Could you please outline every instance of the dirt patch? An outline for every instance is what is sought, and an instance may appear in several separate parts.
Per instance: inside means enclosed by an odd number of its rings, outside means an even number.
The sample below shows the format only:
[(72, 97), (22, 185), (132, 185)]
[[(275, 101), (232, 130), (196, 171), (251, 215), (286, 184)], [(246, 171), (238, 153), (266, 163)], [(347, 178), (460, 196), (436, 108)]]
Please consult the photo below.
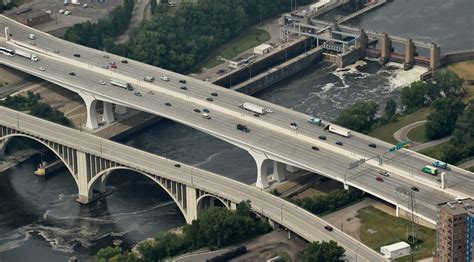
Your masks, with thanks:
[(23, 80), (23, 79), (28, 77), (28, 74), (22, 72), (2, 65), (0, 65), (0, 86), (6, 86), (18, 83)]

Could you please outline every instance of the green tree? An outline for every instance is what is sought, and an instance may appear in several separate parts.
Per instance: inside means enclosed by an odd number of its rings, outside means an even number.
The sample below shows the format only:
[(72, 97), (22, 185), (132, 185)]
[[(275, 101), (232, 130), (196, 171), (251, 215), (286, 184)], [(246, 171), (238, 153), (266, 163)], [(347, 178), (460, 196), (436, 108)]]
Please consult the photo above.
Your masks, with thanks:
[(150, 4), (150, 8), (152, 15), (155, 15), (156, 14), (158, 5), (157, 4), (157, 0), (151, 0)]
[(391, 99), (389, 99), (386, 104), (385, 109), (385, 114), (387, 118), (391, 118), (395, 115), (397, 107), (397, 104), (395, 100)]
[(326, 241), (321, 242), (317, 241), (309, 244), (304, 251), (303, 256), (303, 261), (308, 262), (338, 262), (345, 253), (345, 249), (337, 245), (337, 242), (331, 240), (328, 242), (324, 242)]
[(371, 101), (358, 101), (349, 108), (345, 110), (340, 114), (336, 120), (336, 123), (343, 126), (356, 131), (366, 133), (370, 130), (375, 122), (375, 116), (378, 110), (378, 106), (375, 102)]
[(427, 95), (427, 91), (429, 86), (426, 82), (422, 81), (415, 81), (408, 86), (404, 87), (401, 94), (401, 102), (405, 107), (405, 111), (412, 112), (420, 108), (425, 106), (428, 102)]
[(101, 249), (97, 252), (97, 253), (95, 257), (95, 261), (99, 262), (103, 262), (122, 261), (120, 260), (122, 257), (122, 249), (119, 247), (109, 247)]
[(437, 139), (451, 134), (454, 130), (457, 118), (461, 115), (465, 108), (465, 104), (461, 100), (454, 98), (442, 98), (444, 99), (439, 99), (434, 102), (432, 107), (436, 110), (428, 116), (428, 121), (426, 125), (426, 136), (430, 139)]

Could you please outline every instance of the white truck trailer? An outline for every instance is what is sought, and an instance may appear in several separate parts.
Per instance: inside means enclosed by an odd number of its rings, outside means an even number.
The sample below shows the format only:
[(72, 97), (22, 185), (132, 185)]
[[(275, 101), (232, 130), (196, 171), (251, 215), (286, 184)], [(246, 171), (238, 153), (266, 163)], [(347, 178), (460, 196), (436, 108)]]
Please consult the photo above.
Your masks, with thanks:
[(351, 132), (350, 130), (333, 124), (328, 124), (330, 125), (326, 126), (325, 130), (329, 130), (328, 131), (333, 133), (338, 134), (345, 137), (349, 137), (351, 136)]
[(243, 102), (239, 107), (262, 115), (265, 114), (266, 111), (264, 107), (247, 102)]
[(24, 57), (31, 60), (35, 62), (39, 61), (39, 59), (37, 55), (24, 51), (16, 49), (15, 51), (15, 55), (16, 54), (20, 56)]

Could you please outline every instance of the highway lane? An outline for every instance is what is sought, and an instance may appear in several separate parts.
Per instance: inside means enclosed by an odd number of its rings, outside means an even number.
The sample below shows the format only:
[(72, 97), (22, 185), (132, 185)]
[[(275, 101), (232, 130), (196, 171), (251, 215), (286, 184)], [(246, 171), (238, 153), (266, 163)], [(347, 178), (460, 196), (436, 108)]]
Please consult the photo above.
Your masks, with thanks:
[[(309, 127), (306, 122), (309, 117), (305, 115), (244, 95), (194, 79), (131, 60), (126, 64), (118, 62), (124, 58), (109, 54), (109, 58), (103, 58), (104, 52), (73, 44), (53, 37), (47, 34), (38, 32), (37, 45), (51, 52), (55, 50), (68, 58), (100, 67), (111, 61), (116, 61), (119, 69), (113, 70), (121, 74), (138, 80), (147, 75), (165, 75), (170, 76), (170, 82), (159, 81), (155, 83), (167, 89), (176, 91), (182, 84), (178, 83), (178, 79), (186, 79), (188, 89), (185, 94), (200, 99), (210, 98), (210, 93), (217, 92), (220, 96), (212, 103), (230, 108), (236, 108), (242, 101), (249, 101), (275, 109), (275, 114), (269, 114), (260, 118), (271, 124), (288, 127), (288, 122), (297, 122), (301, 126), (306, 124), (306, 128), (300, 128), (299, 133), (315, 137), (322, 135), (328, 136), (328, 140), (322, 142), (332, 144), (336, 141), (343, 141), (345, 149), (355, 154), (359, 154), (367, 158), (386, 152), (391, 145), (356, 133), (349, 139), (332, 134), (315, 127)], [(431, 160), (425, 157), (411, 158), (403, 157), (412, 154), (405, 149), (395, 153), (386, 154), (387, 163), (394, 163), (397, 159), (404, 158), (403, 164), (394, 164), (399, 169), (414, 177), (424, 180), (429, 180), (434, 184), (439, 184), (435, 178), (422, 173), (420, 169), (425, 165), (430, 164)], [(472, 173), (457, 169), (447, 172), (453, 181), (452, 186), (464, 193), (468, 194), (474, 191), (474, 181)], [(2, 18), (2, 23), (9, 25), (14, 36), (24, 41), (31, 29)], [(377, 149), (370, 148), (366, 145), (373, 142), (379, 145)], [(241, 110), (244, 115), (252, 117), (252, 113)], [(80, 59), (72, 56), (76, 53), (82, 54)]]
[(376, 252), (336, 229), (331, 232), (324, 230), (326, 222), (304, 210), (286, 201), (264, 192), (256, 188), (194, 167), (182, 164), (180, 168), (174, 167), (175, 161), (170, 160), (142, 151), (104, 139), (61, 126), (4, 108), (0, 108), (1, 117), (0, 123), (13, 127), (19, 126), (22, 130), (32, 134), (66, 144), (92, 154), (101, 155), (105, 158), (122, 163), (143, 172), (147, 172), (185, 183), (237, 202), (247, 199), (251, 201), (253, 210), (281, 224), (309, 241), (334, 240), (346, 249), (348, 258), (353, 258), (357, 256), (359, 261), (387, 261)]
[[(112, 95), (118, 93), (122, 99), (127, 98), (128, 103), (147, 105), (153, 105), (153, 111), (148, 112), (178, 119), (183, 119), (187, 121), (187, 125), (196, 126), (199, 130), (200, 126), (220, 131), (225, 130), (226, 136), (232, 135), (231, 140), (238, 141), (249, 140), (249, 144), (255, 147), (283, 149), (279, 151), (286, 159), (296, 154), (300, 156), (299, 162), (311, 171), (332, 176), (341, 181), (346, 167), (348, 164), (347, 160), (328, 150), (322, 148), (317, 152), (311, 149), (311, 145), (299, 140), (289, 143), (285, 135), (278, 133), (269, 133), (263, 128), (250, 122), (240, 121), (251, 129), (250, 133), (243, 133), (235, 128), (236, 123), (234, 119), (223, 113), (211, 111), (211, 120), (204, 119), (192, 110), (200, 106), (189, 102), (184, 102), (180, 99), (162, 96), (157, 93), (153, 96), (147, 95), (144, 89), (138, 89), (143, 93), (143, 97), (135, 97), (132, 92), (114, 86), (101, 86), (103, 93)], [(431, 193), (426, 186), (419, 183), (408, 183), (395, 175), (388, 179), (399, 180), (399, 185), (404, 184), (406, 188), (415, 185), (421, 189), (427, 200), (425, 204), (419, 203), (419, 213), (433, 220), (435, 215), (432, 207), (438, 203), (429, 200), (436, 199), (437, 192)], [(47, 71), (54, 70), (63, 82), (72, 82), (87, 71), (75, 70), (76, 76), (68, 76), (68, 69), (59, 66), (45, 58), (41, 64), (45, 66)], [(372, 168), (364, 172), (367, 176), (349, 177), (348, 182), (359, 187), (367, 188), (376, 183), (375, 178), (378, 173), (377, 168)], [(381, 196), (386, 196), (396, 199), (396, 187), (384, 183), (380, 187), (374, 188), (371, 192)], [(98, 83), (101, 75), (88, 74), (87, 79), (82, 79), (80, 84), (91, 88)], [(27, 60), (20, 57), (15, 57), (11, 59), (34, 71), (39, 64), (32, 64)], [(446, 194), (441, 194), (445, 201), (453, 198)], [(174, 106), (170, 107), (165, 106), (164, 102), (169, 102)], [(273, 143), (269, 145), (264, 142), (269, 140)], [(220, 134), (216, 136), (225, 136)]]

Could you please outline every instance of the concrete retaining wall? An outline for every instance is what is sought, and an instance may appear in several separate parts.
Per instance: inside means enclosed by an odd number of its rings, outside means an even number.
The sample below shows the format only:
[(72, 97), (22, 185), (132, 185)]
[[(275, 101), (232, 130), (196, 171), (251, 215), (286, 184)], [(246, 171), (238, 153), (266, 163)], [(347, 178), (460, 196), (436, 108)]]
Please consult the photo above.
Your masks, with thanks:
[(445, 66), (452, 63), (459, 62), (463, 61), (470, 60), (474, 59), (474, 50), (470, 50), (470, 51), (457, 52), (451, 53), (446, 54), (445, 56), (441, 58), (441, 65), (444, 66)]
[(294, 58), (287, 62), (273, 68), (259, 75), (236, 86), (231, 88), (233, 90), (250, 95), (262, 90), (276, 83), (317, 63), (322, 60), (323, 56), (323, 49), (316, 48), (312, 50), (299, 56)]

